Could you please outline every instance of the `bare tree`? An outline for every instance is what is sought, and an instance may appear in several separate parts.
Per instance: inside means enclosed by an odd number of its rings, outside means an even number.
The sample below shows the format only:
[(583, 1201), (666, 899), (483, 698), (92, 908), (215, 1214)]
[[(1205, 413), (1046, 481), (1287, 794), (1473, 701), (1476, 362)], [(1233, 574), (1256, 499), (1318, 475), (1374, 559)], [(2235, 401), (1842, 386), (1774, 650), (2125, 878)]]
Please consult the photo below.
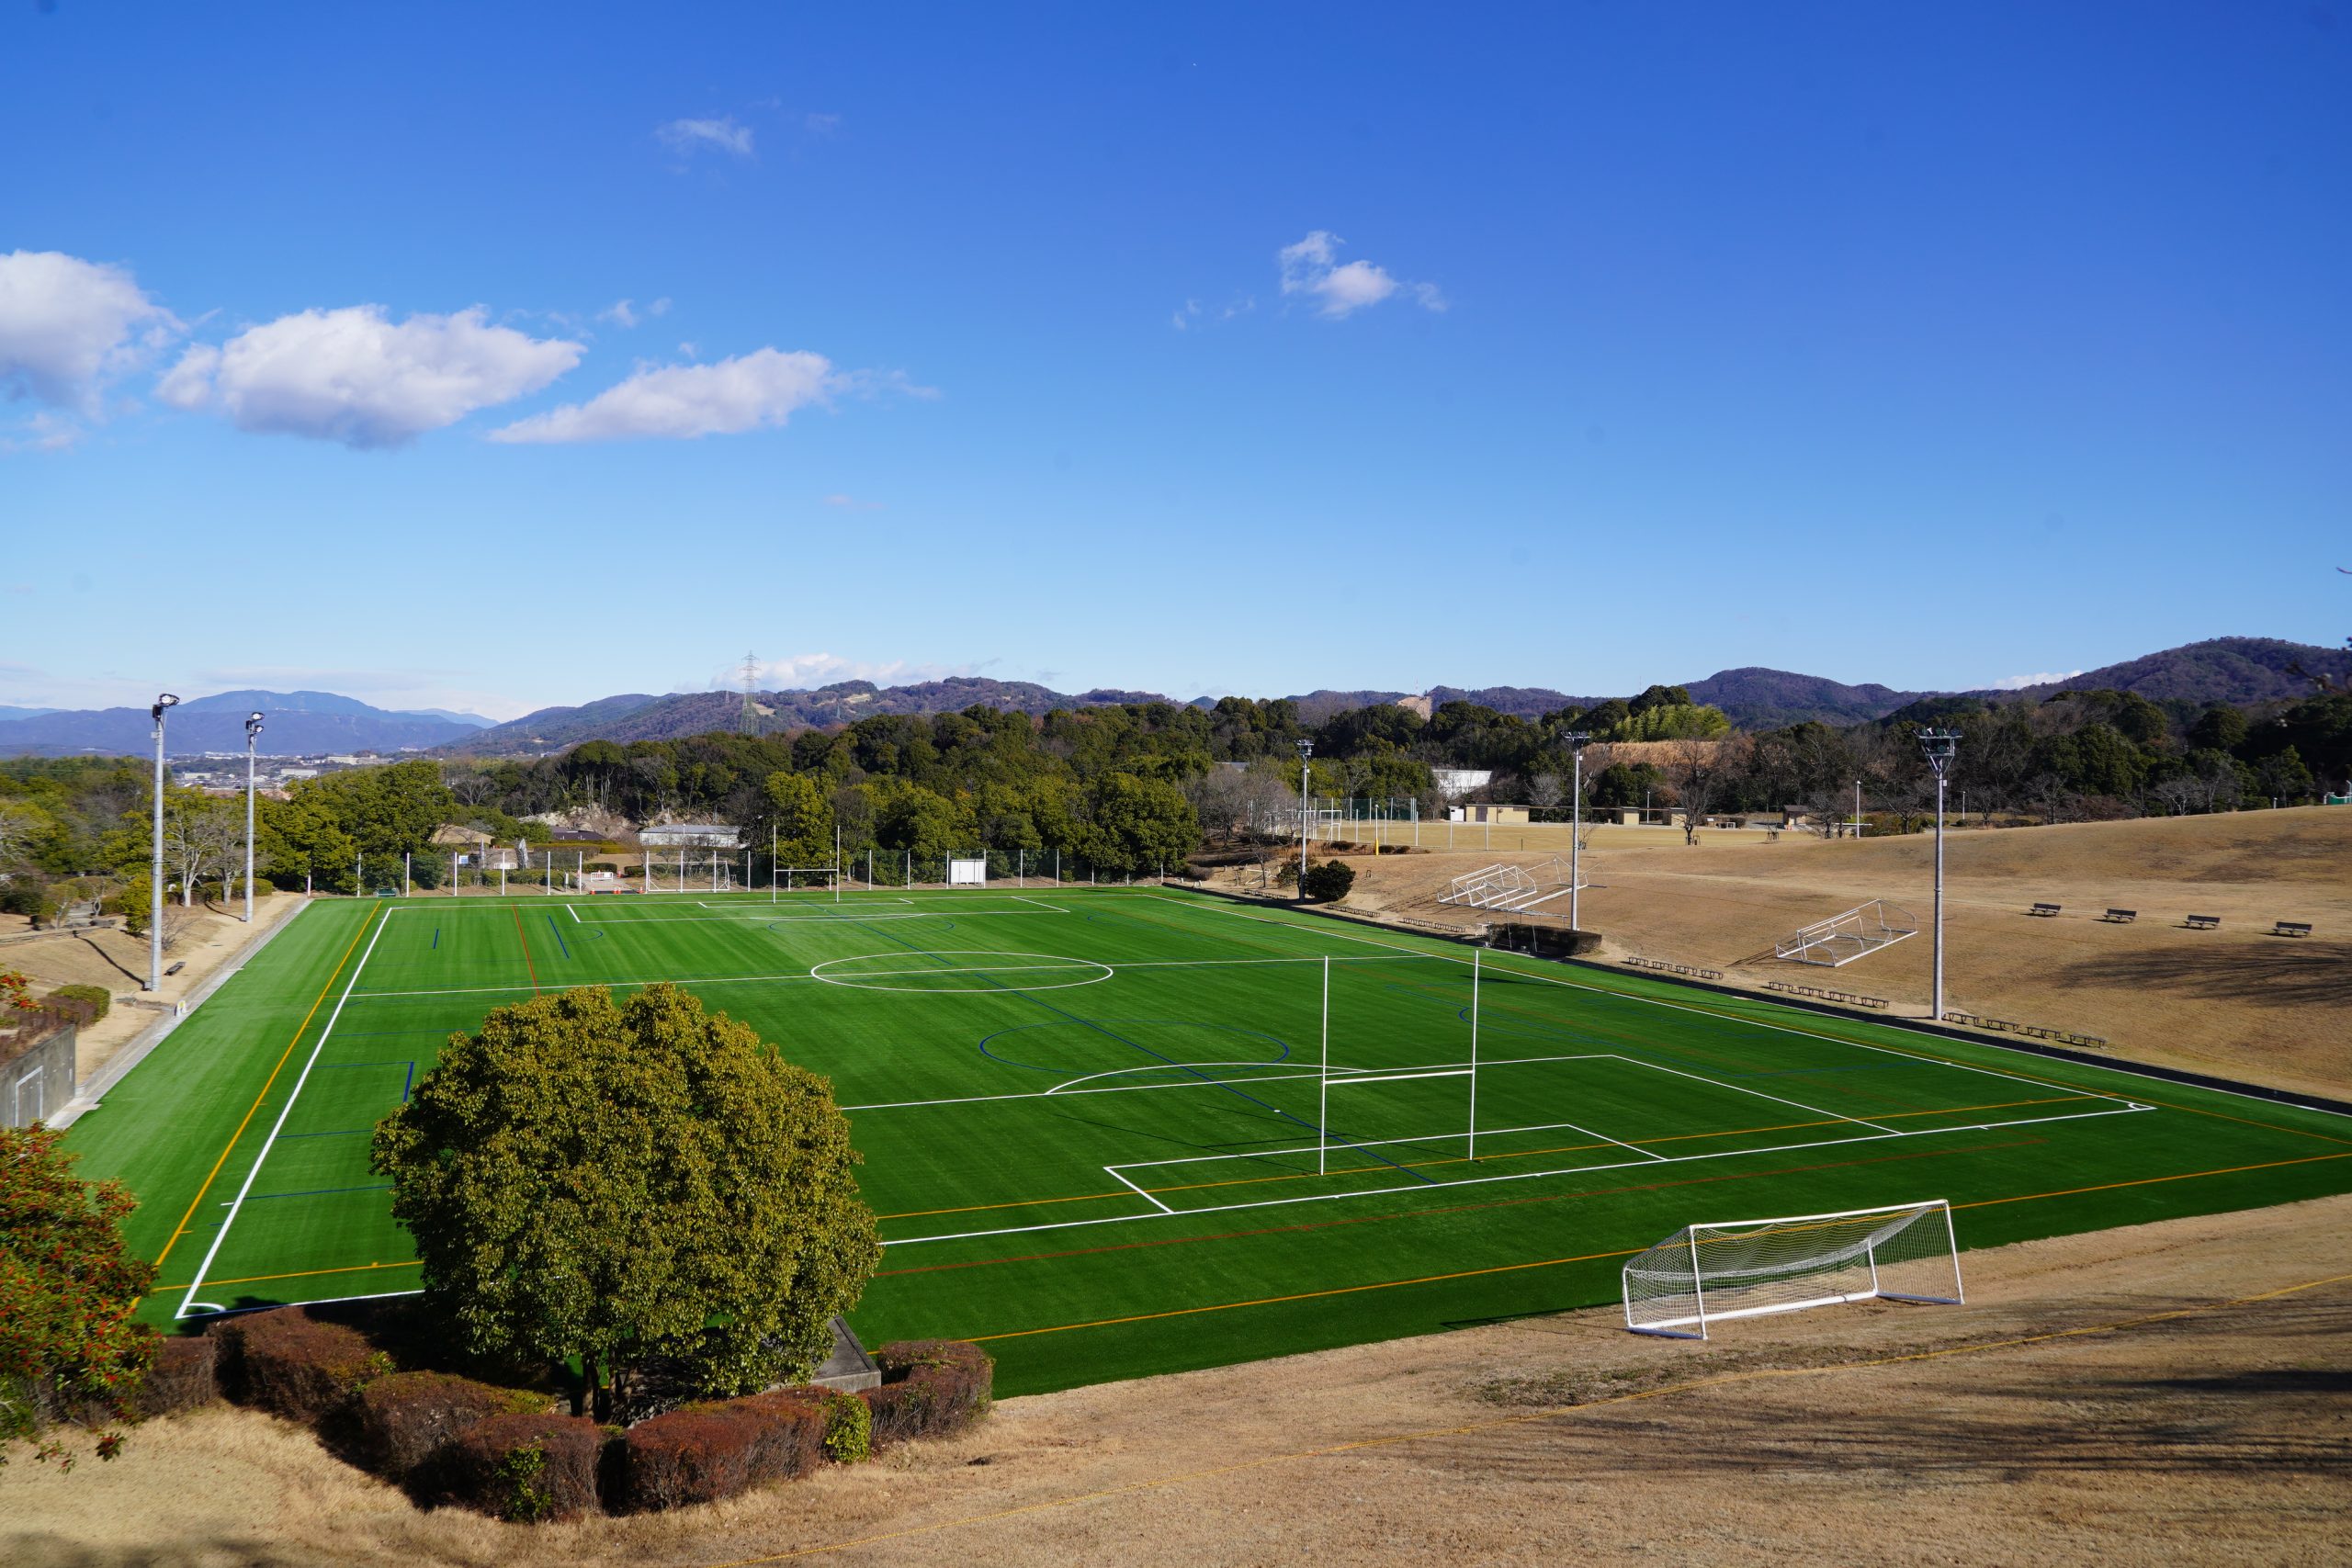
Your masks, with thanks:
[(1526, 784), (1529, 802), (1535, 807), (1547, 809), (1557, 807), (1566, 799), (1566, 792), (1559, 776), (1555, 773), (1543, 773), (1530, 775)]
[(1745, 764), (1746, 744), (1740, 737), (1716, 740), (1688, 739), (1670, 742), (1662, 771), (1684, 815), (1685, 844), (1695, 845), (1707, 813)]
[(2187, 815), (2211, 799), (2210, 793), (2204, 782), (2193, 775), (2183, 773), (2163, 779), (2151, 787), (2150, 795), (2165, 807), (2167, 815)]
[(489, 775), (477, 772), (465, 772), (447, 778), (447, 786), (457, 800), (463, 805), (477, 806), (486, 803), (498, 794), (498, 784)]
[(179, 880), (182, 908), (191, 908), (196, 885), (208, 875), (218, 874), (233, 854), (242, 851), (243, 816), (231, 800), (184, 790), (167, 796), (164, 815), (164, 857), (168, 872)]

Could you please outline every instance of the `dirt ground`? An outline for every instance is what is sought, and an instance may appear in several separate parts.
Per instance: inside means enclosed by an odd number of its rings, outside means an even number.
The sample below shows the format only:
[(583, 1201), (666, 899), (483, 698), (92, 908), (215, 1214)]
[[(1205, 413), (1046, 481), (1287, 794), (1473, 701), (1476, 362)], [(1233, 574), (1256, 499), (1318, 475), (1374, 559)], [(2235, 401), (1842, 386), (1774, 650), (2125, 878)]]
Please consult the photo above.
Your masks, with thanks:
[[(1947, 1008), (2105, 1038), (2115, 1055), (2338, 1098), (2352, 1090), (2352, 808), (2312, 808), (2052, 827), (1957, 829), (1947, 834)], [(1774, 977), (1885, 998), (1914, 1017), (1927, 1013), (1931, 982), (1932, 840), (1927, 836), (1826, 841), (1811, 835), (1703, 834), (1697, 847), (1647, 829), (1596, 829), (1584, 864), (1583, 925), (1605, 937), (1604, 957), (1633, 954), (1725, 971), (1727, 982), (1759, 987)], [(1360, 873), (1349, 907), (1418, 919), (1473, 924), (1487, 917), (1435, 902), (1450, 876), (1498, 861), (1546, 863), (1551, 851), (1521, 856), (1476, 852), (1348, 858)], [(1899, 905), (1917, 918), (1923, 934), (1835, 970), (1773, 959), (1774, 939), (1875, 897)], [(2301, 940), (2266, 934), (2278, 919), (2312, 921), (2315, 933)], [(2110, 906), (2138, 910), (2133, 924), (2109, 924), (2098, 918)], [(2188, 913), (2221, 916), (2219, 931), (2187, 931)], [(2056, 919), (2027, 915), (2035, 901), (2061, 904)], [(1565, 897), (1544, 906), (1566, 916)]]
[[(33, 980), (35, 996), (66, 983), (104, 986), (116, 998), (106, 1018), (76, 1039), (76, 1077), (86, 1083), (123, 1044), (157, 1020), (161, 1013), (129, 1000), (147, 996), (141, 988), (148, 970), (149, 952), (146, 939), (112, 929), (84, 932), (54, 932), (0, 947), (0, 968), (19, 970)], [(187, 997), (252, 937), (291, 917), (304, 903), (303, 897), (279, 893), (256, 898), (253, 929), (242, 922), (242, 900), (232, 912), (199, 904), (181, 913), (176, 941), (165, 953), (165, 964), (185, 963), (179, 974), (166, 977), (153, 999), (175, 1002)], [(0, 937), (29, 931), (29, 921), (19, 916), (0, 916)]]
[(670, 1515), (529, 1529), (413, 1507), (397, 1492), (331, 1460), (301, 1428), (226, 1406), (138, 1429), (124, 1458), (60, 1474), (17, 1453), (0, 1475), (0, 1561), (74, 1568), (176, 1564), (714, 1564), (811, 1557), (850, 1564), (1164, 1564), (1665, 1562), (2337, 1563), (2352, 1554), (2352, 1197), (2183, 1221), (1969, 1254), (1967, 1306), (1869, 1304), (1723, 1325), (1710, 1344), (1636, 1338), (1604, 1312), (1484, 1325), (1451, 1334), (1004, 1402), (978, 1432), (726, 1503)]

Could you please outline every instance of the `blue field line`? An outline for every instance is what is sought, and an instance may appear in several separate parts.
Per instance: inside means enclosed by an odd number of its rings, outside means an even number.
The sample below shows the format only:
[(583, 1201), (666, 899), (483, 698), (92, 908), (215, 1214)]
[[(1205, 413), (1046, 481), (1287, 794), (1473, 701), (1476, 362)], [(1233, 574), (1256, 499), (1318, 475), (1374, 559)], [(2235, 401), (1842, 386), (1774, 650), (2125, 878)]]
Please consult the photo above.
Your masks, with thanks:
[(368, 1185), (248, 1195), (244, 1201), (254, 1201), (267, 1199), (275, 1199), (389, 1190), (391, 1184), (388, 1182)]
[(439, 929), (437, 925), (434, 929), (434, 932), (431, 945), (434, 950), (437, 950), (439, 932)]
[(293, 1139), (329, 1136), (364, 1135), (373, 1132), (374, 1128), (363, 1128), (285, 1134), (280, 1134), (278, 1141), (286, 1141)]
[(408, 1065), (401, 1098), (403, 1105), (409, 1101), (414, 1080), (414, 1064), (413, 1059)]
[(568, 960), (570, 956), (568, 946), (564, 942), (562, 933), (554, 919), (551, 912), (546, 918), (559, 943), (562, 955)]
[[(1327, 1127), (1319, 1129), (1314, 1123), (1245, 1091), (1230, 1082), (1169, 1057), (1103, 1026), (1099, 1022), (1078, 1015), (1018, 987), (989, 977), (992, 985), (1083, 1026), (1227, 1092), (1305, 1130), (1317, 1131), (1319, 1137), (1333, 1137), (1351, 1149), (1431, 1186), (1441, 1184), (1433, 1178), (1363, 1146)], [(939, 956), (867, 924), (863, 928), (915, 953), (937, 960)]]

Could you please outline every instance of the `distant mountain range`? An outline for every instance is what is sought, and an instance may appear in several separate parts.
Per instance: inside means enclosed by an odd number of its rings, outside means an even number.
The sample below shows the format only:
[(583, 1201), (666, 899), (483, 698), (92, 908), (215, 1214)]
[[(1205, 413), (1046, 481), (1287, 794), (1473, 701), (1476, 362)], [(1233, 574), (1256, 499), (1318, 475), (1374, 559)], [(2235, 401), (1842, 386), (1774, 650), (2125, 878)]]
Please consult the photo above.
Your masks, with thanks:
[[(291, 755), (434, 748), (478, 732), (492, 722), (478, 715), (386, 710), (332, 693), (240, 690), (188, 699), (172, 709), (166, 724), (166, 750), (172, 756), (244, 750), (244, 717), (256, 710), (266, 716), (259, 749), (265, 755)], [(145, 707), (117, 707), (96, 710), (24, 710), (29, 716), (0, 717), (0, 755), (140, 754), (152, 748), (152, 720)]]
[[(259, 709), (267, 716), (263, 750), (276, 755), (421, 748), (450, 755), (528, 755), (591, 740), (669, 739), (735, 727), (741, 712), (741, 692), (611, 695), (582, 705), (548, 707), (503, 724), (449, 710), (387, 711), (333, 693), (240, 691), (187, 701), (174, 711), (166, 735), (173, 754), (242, 750), (244, 713)], [(2264, 638), (2224, 637), (2198, 642), (2021, 690), (1951, 693), (1904, 691), (1757, 667), (1735, 669), (1683, 682), (1695, 701), (1719, 707), (1742, 729), (1761, 730), (1813, 720), (1840, 727), (1883, 717), (1925, 697), (1957, 695), (2031, 702), (2065, 690), (2118, 689), (2159, 701), (2261, 703), (2308, 695), (2312, 682), (2290, 668), (2352, 680), (2352, 651)], [(1155, 693), (1103, 688), (1069, 694), (1030, 682), (967, 677), (888, 687), (854, 680), (811, 690), (755, 693), (761, 727), (770, 732), (849, 722), (876, 715), (940, 713), (981, 705), (1037, 716), (1060, 708), (1174, 700)], [(0, 754), (142, 753), (150, 744), (150, 719), (144, 708), (66, 711), (0, 707)], [(1466, 700), (1526, 718), (1601, 701), (1541, 687), (1437, 688), (1422, 693), (1320, 690), (1293, 697), (1311, 723), (1352, 707), (1423, 695), (1433, 705)]]

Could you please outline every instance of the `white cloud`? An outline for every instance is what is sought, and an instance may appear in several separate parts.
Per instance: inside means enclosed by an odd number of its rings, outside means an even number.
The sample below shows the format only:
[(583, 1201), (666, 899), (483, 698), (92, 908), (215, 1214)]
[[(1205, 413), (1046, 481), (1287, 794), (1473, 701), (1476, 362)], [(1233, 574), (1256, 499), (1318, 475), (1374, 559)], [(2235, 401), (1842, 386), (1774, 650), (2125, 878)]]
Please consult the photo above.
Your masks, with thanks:
[[(181, 325), (172, 314), (148, 298), (127, 269), (57, 253), (17, 251), (0, 255), (0, 396), (31, 399), (94, 419), (103, 412), (105, 384), (159, 349)], [(36, 431), (36, 444), (46, 444), (46, 436)]]
[(707, 365), (646, 367), (584, 404), (566, 405), (492, 432), (492, 439), (512, 443), (561, 443), (650, 437), (689, 438), (783, 425), (794, 411), (826, 399), (841, 383), (826, 357), (808, 352), (785, 353), (771, 347)]
[(665, 296), (639, 310), (630, 299), (622, 298), (606, 310), (598, 313), (596, 320), (612, 322), (625, 329), (634, 328), (643, 321), (660, 317), (668, 313), (672, 301)]
[(2033, 673), (2003, 678), (1991, 683), (1989, 690), (2011, 691), (2037, 685), (2064, 681), (2085, 672), (2081, 670), (2066, 671)]
[(883, 503), (863, 500), (845, 493), (835, 492), (822, 497), (824, 505), (839, 509), (856, 511), (877, 511), (885, 509)]
[(583, 350), (578, 342), (534, 338), (508, 327), (489, 325), (480, 306), (448, 315), (416, 314), (396, 324), (376, 305), (300, 311), (242, 332), (221, 345), (193, 345), (158, 386), (158, 396), (180, 408), (221, 412), (241, 429), (335, 440), (358, 449), (397, 446), (487, 407), (537, 390), (575, 366)]
[(830, 136), (836, 132), (841, 125), (842, 117), (836, 113), (808, 113), (804, 118), (804, 128), (811, 134), (819, 136)]
[(1346, 243), (1327, 231), (1317, 230), (1276, 253), (1282, 293), (1301, 296), (1314, 302), (1321, 315), (1337, 320), (1385, 300), (1405, 288), (1423, 308), (1442, 312), (1447, 301), (1435, 285), (1424, 283), (1405, 284), (1377, 265), (1363, 260), (1338, 263), (1336, 250)]
[(684, 154), (706, 148), (716, 148), (744, 158), (753, 153), (753, 130), (727, 115), (715, 118), (679, 118), (657, 127), (655, 136), (674, 152)]
[[(880, 684), (904, 683), (976, 675), (985, 664), (943, 665), (896, 660), (865, 662), (820, 652), (756, 662), (754, 679), (760, 691), (806, 690), (851, 680), (866, 680)], [(707, 690), (740, 690), (743, 667), (738, 662), (708, 678)]]

